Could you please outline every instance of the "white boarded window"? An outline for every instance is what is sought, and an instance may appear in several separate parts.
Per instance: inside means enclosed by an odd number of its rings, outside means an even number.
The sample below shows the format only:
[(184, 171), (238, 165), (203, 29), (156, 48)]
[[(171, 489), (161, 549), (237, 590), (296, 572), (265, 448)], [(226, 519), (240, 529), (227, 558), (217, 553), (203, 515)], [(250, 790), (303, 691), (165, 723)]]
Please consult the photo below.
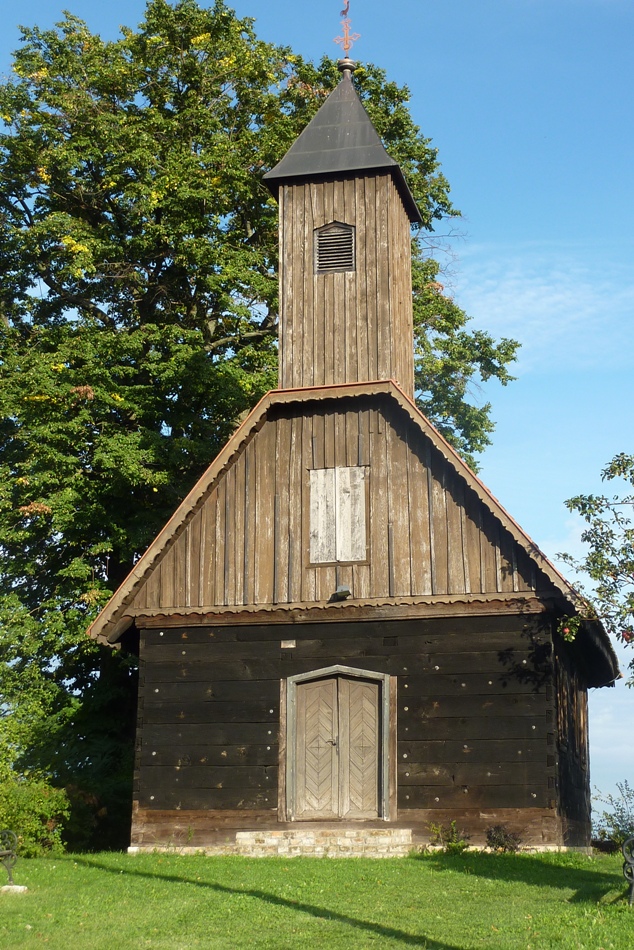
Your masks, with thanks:
[(353, 226), (338, 222), (333, 222), (315, 230), (315, 273), (335, 273), (355, 270), (355, 230)]
[(367, 554), (366, 527), (366, 467), (357, 466), (310, 470), (310, 563), (365, 561)]

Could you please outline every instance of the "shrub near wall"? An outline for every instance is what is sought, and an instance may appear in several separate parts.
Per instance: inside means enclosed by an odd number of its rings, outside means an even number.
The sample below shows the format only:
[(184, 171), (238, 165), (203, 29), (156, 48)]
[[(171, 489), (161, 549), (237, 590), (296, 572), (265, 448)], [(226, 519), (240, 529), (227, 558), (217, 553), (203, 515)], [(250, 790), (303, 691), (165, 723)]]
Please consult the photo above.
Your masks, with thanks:
[(41, 856), (47, 853), (63, 851), (62, 834), (64, 823), (69, 815), (69, 803), (65, 790), (53, 788), (45, 781), (14, 776), (3, 777), (0, 786), (0, 830), (7, 828), (13, 830), (18, 836), (18, 853), (25, 857)]

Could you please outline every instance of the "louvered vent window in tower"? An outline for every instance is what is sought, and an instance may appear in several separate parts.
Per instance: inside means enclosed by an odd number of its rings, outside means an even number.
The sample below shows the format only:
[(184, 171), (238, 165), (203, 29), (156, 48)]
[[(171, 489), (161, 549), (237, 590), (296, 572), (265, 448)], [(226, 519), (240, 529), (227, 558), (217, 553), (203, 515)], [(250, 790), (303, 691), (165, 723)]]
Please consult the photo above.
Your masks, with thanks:
[(353, 226), (338, 222), (334, 222), (315, 230), (315, 273), (331, 273), (351, 271), (355, 271), (355, 230)]

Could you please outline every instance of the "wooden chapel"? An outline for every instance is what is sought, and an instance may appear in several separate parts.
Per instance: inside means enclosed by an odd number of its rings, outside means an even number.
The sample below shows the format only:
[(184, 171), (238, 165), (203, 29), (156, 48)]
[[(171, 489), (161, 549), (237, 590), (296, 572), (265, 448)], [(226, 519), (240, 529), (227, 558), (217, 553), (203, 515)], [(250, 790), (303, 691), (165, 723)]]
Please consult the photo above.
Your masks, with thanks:
[(429, 840), (429, 824), (455, 821), (478, 845), (491, 825), (503, 824), (531, 847), (587, 846), (591, 835), (586, 690), (613, 683), (619, 668), (606, 634), (598, 624), (583, 624), (574, 643), (565, 643), (557, 631), (560, 618), (575, 613), (575, 592), (415, 406), (409, 226), (421, 219), (401, 170), (386, 152), (354, 88), (352, 61), (344, 59), (340, 84), (265, 181), (279, 200), (280, 280), (279, 389), (267, 394), (240, 426), (90, 628), (90, 635), (111, 646), (138, 630), (140, 670), (132, 850), (172, 846), (236, 853), (402, 853)]

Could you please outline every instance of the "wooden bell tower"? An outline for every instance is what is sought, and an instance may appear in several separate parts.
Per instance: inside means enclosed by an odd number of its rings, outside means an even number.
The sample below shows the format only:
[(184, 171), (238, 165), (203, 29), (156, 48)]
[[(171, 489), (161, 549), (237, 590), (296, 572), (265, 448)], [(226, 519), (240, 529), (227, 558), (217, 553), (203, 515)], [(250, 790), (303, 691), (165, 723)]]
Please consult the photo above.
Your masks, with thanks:
[(392, 379), (413, 399), (414, 385), (410, 223), (421, 223), (420, 214), (398, 164), (388, 155), (360, 100), (352, 82), (353, 61), (340, 60), (342, 80), (281, 161), (264, 179), (279, 201), (280, 281), (279, 389), (288, 389)]

